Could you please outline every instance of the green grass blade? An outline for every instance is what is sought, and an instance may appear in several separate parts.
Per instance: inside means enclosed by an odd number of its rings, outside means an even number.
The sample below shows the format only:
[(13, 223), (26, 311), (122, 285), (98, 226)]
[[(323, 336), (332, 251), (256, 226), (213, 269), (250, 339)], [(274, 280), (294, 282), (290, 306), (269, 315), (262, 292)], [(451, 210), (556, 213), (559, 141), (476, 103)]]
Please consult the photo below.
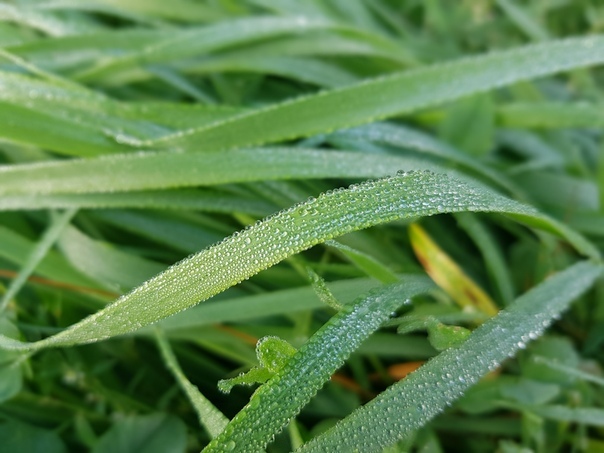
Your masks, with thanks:
[(555, 275), (519, 298), (508, 308), (483, 324), (459, 347), (446, 350), (415, 372), (391, 387), (329, 431), (311, 441), (297, 451), (306, 453), (332, 451), (360, 451), (367, 452), (378, 451), (410, 434), (443, 410), (483, 376), (531, 340), (540, 336), (546, 327), (568, 307), (571, 302), (587, 290), (602, 273), (602, 265), (589, 262), (581, 262)]
[(301, 17), (289, 18), (274, 17), (266, 16), (261, 16), (221, 22), (210, 26), (177, 30), (164, 40), (158, 41), (146, 47), (131, 54), (105, 59), (91, 68), (81, 72), (75, 77), (84, 82), (111, 83), (122, 82), (127, 79), (129, 71), (143, 65), (162, 63), (187, 58), (219, 51), (226, 48), (247, 44), (256, 41), (290, 35), (296, 33), (311, 33), (320, 30), (337, 30), (342, 29), (352, 33), (360, 34), (358, 30), (350, 27), (340, 26), (332, 22), (321, 19), (309, 19)]
[[(92, 279), (76, 270), (67, 260), (64, 256), (52, 250), (47, 253), (36, 267), (35, 273), (49, 279), (72, 286), (80, 286), (98, 289), (102, 287)], [(34, 242), (10, 229), (0, 225), (0, 256), (10, 262), (22, 267), (26, 266), (27, 257), (32, 256), (36, 246)]]
[[(241, 323), (247, 320), (287, 313), (294, 313), (326, 307), (325, 303), (319, 299), (311, 287), (301, 287), (248, 296), (236, 297), (218, 301), (212, 301), (193, 307), (185, 312), (179, 313), (160, 322), (162, 329), (168, 334), (178, 334), (179, 331), (197, 329), (212, 324), (230, 322)], [(350, 303), (358, 294), (365, 293), (379, 284), (374, 279), (348, 279), (327, 284), (328, 288), (342, 304)], [(145, 328), (138, 332), (146, 332), (149, 328)]]
[(165, 190), (163, 191), (147, 191), (122, 193), (118, 195), (111, 193), (63, 194), (38, 195), (38, 194), (0, 196), (0, 211), (50, 209), (86, 208), (91, 209), (122, 208), (131, 208), (144, 209), (149, 208), (194, 210), (229, 214), (235, 212), (250, 214), (261, 217), (276, 211), (273, 204), (261, 200), (247, 199), (240, 197), (223, 194), (215, 194), (192, 190)]
[(223, 149), (232, 147), (255, 145), (308, 136), (341, 128), (346, 128), (414, 111), (475, 93), (482, 92), (514, 83), (556, 73), (562, 71), (604, 62), (604, 36), (597, 35), (586, 38), (575, 38), (549, 42), (428, 67), (369, 80), (347, 87), (292, 100), (237, 116), (225, 121), (179, 133), (146, 143), (149, 147), (160, 146), (199, 150), (199, 142), (208, 150)]
[(604, 105), (596, 103), (568, 103), (547, 101), (530, 103), (520, 102), (501, 105), (497, 110), (498, 121), (503, 126), (513, 128), (557, 128), (590, 127), (599, 128), (604, 127)]
[(597, 407), (571, 407), (559, 405), (542, 405), (544, 406), (529, 407), (525, 409), (546, 419), (554, 420), (562, 422), (566, 422), (582, 424), (590, 426), (604, 427), (604, 409)]
[(35, 269), (57, 240), (65, 228), (70, 222), (76, 213), (76, 209), (69, 209), (60, 215), (54, 218), (38, 243), (27, 258), (17, 277), (11, 283), (0, 301), (0, 313), (4, 310), (10, 301), (19, 291), (33, 273)]
[(187, 379), (180, 366), (165, 335), (161, 329), (155, 328), (155, 334), (156, 340), (161, 353), (167, 367), (172, 373), (192, 404), (198, 416), (199, 421), (213, 438), (219, 435), (227, 425), (229, 420), (220, 411)]
[(508, 213), (531, 225), (540, 226), (562, 235), (582, 252), (592, 256), (599, 256), (599, 252), (583, 238), (557, 222), (541, 215), (532, 208), (510, 200), (483, 187), (470, 185), (444, 175), (427, 172), (411, 172), (352, 186), (346, 190), (331, 191), (273, 216), (173, 266), (107, 307), (56, 335), (34, 343), (23, 343), (0, 337), (0, 347), (13, 349), (34, 350), (51, 346), (62, 346), (92, 342), (131, 332), (185, 309), (211, 297), (294, 254), (326, 240), (357, 230), (390, 221), (449, 212), (476, 211)]
[[(215, 153), (149, 153), (123, 154), (119, 156), (107, 156), (96, 159), (86, 159), (6, 166), (0, 166), (0, 195), (95, 193), (158, 189), (280, 179), (329, 178), (348, 177), (365, 178), (387, 176), (399, 170), (412, 170), (438, 168), (419, 159), (395, 156), (382, 156), (378, 159), (374, 156), (350, 152), (288, 148), (260, 148), (244, 150), (232, 150)], [(33, 180), (37, 184), (29, 184)]]
[(416, 277), (372, 291), (369, 295), (360, 297), (354, 302), (347, 305), (326, 324), (303, 346), (294, 355), (274, 377), (256, 391), (249, 403), (231, 421), (224, 431), (203, 450), (207, 453), (225, 451), (242, 452), (259, 451), (289, 422), (324, 384), (337, 369), (342, 366), (346, 358), (401, 305), (411, 297), (429, 290), (434, 286), (426, 277)]
[(110, 290), (121, 293), (141, 284), (148, 279), (164, 270), (166, 266), (116, 248), (110, 244), (92, 239), (74, 227), (69, 227), (63, 234), (59, 243), (64, 255), (74, 267), (84, 274), (95, 280)]

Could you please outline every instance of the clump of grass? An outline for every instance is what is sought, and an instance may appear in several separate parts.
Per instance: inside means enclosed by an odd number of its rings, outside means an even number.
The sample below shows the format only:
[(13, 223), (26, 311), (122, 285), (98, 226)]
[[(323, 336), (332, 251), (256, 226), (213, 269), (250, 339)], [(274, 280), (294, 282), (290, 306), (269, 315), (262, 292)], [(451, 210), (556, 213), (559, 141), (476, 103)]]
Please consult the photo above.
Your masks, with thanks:
[(434, 2), (289, 2), (100, 1), (88, 3), (32, 0), (0, 5), (5, 21), (0, 23), (0, 277), (4, 283), (0, 311), (0, 436), (7, 451), (107, 451), (443, 451), (562, 451), (601, 448), (604, 303), (602, 293), (604, 227), (601, 113), (604, 43), (596, 7), (574, 3), (526, 5), (510, 1)]

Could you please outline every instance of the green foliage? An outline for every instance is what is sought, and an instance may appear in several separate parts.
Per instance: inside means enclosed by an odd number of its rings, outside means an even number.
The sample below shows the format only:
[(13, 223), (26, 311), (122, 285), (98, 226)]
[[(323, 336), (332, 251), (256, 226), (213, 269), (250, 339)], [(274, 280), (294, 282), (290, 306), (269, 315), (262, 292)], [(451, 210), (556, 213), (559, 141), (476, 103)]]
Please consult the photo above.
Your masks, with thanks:
[(2, 451), (268, 451), (599, 451), (604, 443), (604, 264), (604, 189), (602, 8), (594, 2), (326, 0), (290, 1), (99, 0), (95, 2), (24, 0), (0, 3), (0, 429)]

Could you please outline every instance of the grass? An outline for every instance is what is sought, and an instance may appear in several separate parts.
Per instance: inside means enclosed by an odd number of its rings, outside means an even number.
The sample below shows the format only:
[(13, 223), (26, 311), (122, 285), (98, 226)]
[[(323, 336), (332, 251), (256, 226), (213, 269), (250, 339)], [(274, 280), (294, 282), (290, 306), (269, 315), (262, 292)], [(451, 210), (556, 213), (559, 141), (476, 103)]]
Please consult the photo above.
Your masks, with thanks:
[(92, 2), (24, 0), (0, 3), (0, 313), (0, 441), (6, 451), (48, 452), (331, 451), (599, 452), (604, 450), (604, 261), (604, 155), (602, 137), (604, 10), (596, 1), (523, 2), (508, 0), (435, 1), (286, 1), (100, 0)]

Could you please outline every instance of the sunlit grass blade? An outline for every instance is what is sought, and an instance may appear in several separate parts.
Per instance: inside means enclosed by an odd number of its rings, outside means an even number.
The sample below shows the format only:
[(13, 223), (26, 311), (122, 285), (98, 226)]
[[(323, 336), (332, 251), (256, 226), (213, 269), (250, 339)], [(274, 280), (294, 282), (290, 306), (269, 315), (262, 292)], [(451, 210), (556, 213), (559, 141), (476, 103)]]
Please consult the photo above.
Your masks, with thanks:
[(398, 283), (379, 288), (347, 305), (317, 332), (306, 344), (302, 346), (275, 376), (255, 392), (247, 406), (232, 419), (223, 432), (203, 450), (208, 453), (227, 450), (239, 452), (257, 451), (265, 446), (301, 409), (343, 363), (347, 357), (401, 305), (411, 297), (429, 290), (432, 286), (428, 279), (421, 277), (406, 279)]
[(223, 149), (240, 146), (257, 145), (312, 135), (341, 128), (346, 128), (414, 111), (465, 96), (562, 71), (604, 62), (604, 37), (598, 35), (585, 38), (576, 38), (554, 41), (423, 68), (365, 81), (358, 84), (288, 101), (260, 109), (197, 129), (192, 129), (146, 143), (149, 147), (160, 146), (199, 150), (199, 143), (203, 143), (203, 150)]
[(306, 444), (297, 451), (306, 453), (330, 451), (359, 451), (368, 452), (379, 451), (410, 434), (442, 411), (485, 374), (525, 345), (529, 341), (541, 335), (546, 327), (566, 309), (572, 301), (585, 292), (602, 273), (603, 265), (590, 262), (581, 262), (555, 275), (517, 299), (513, 304), (475, 330), (469, 338), (459, 347), (446, 350), (416, 371), (388, 389), (362, 408), (358, 410), (330, 430)]
[(0, 348), (35, 350), (52, 346), (62, 346), (92, 342), (131, 332), (183, 310), (211, 297), (294, 254), (326, 240), (357, 230), (390, 221), (449, 212), (476, 211), (505, 213), (533, 226), (541, 227), (563, 236), (582, 253), (597, 257), (600, 253), (580, 235), (529, 207), (503, 197), (484, 187), (470, 185), (444, 175), (427, 172), (411, 172), (352, 186), (346, 190), (331, 191), (273, 216), (173, 266), (102, 310), (88, 317), (57, 335), (32, 343), (24, 343), (0, 337)]

